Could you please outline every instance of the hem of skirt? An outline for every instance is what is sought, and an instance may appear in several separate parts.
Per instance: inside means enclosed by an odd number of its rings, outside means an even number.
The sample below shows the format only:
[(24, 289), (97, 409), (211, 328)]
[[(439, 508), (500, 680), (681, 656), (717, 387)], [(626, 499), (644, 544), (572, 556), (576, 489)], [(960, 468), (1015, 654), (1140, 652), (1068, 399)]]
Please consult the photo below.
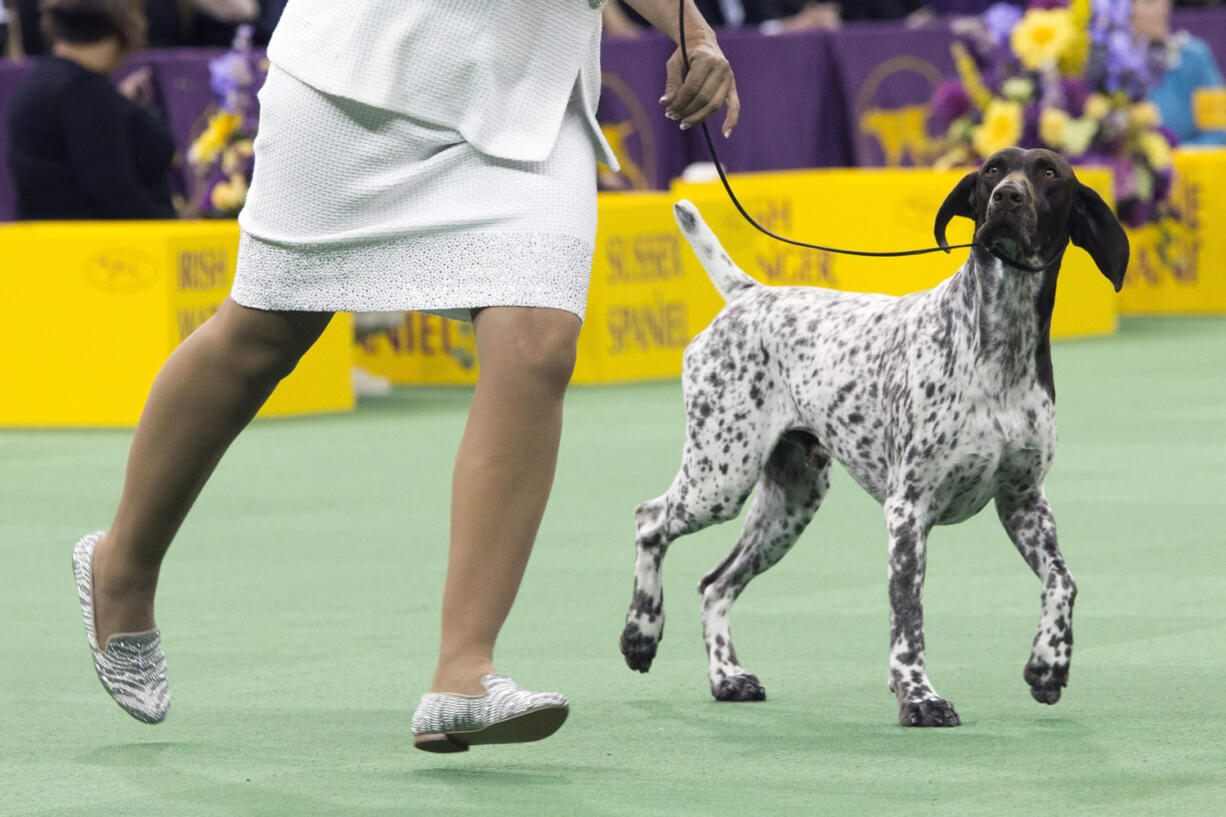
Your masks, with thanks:
[(236, 303), (254, 309), (285, 311), (420, 311), (460, 320), (470, 320), (472, 310), (504, 306), (562, 309), (584, 319), (594, 246), (590, 243), (566, 234), (468, 232), (426, 236), (398, 237), (334, 245), (287, 245), (264, 241), (245, 232), (241, 234), (236, 276), (230, 296)]

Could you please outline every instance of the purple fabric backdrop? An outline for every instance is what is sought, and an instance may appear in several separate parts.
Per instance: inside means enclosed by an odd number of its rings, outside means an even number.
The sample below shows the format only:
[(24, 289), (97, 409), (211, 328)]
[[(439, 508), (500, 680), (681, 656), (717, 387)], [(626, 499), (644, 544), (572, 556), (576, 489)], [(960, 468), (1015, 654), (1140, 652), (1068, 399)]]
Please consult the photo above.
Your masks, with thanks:
[(952, 35), (947, 24), (942, 22), (915, 29), (879, 23), (850, 26), (832, 37), (834, 62), (841, 78), (848, 128), (853, 144), (850, 164), (860, 166), (929, 164), (932, 157), (925, 139), (928, 102), (941, 80), (955, 73), (950, 49)]
[[(952, 74), (948, 25), (941, 20), (916, 30), (894, 23), (863, 23), (848, 25), (838, 32), (807, 32), (767, 37), (751, 31), (725, 31), (720, 42), (736, 71), (743, 105), (741, 123), (730, 141), (718, 135), (722, 114), (711, 131), (725, 167), (736, 172), (807, 167), (922, 163), (926, 159), (919, 118), (938, 78)], [(615, 188), (663, 188), (691, 162), (709, 160), (700, 129), (681, 133), (676, 124), (662, 117), (657, 101), (663, 90), (665, 63), (674, 46), (662, 36), (650, 33), (634, 39), (608, 38), (603, 47), (604, 88), (599, 118), (611, 140), (619, 143), (631, 160), (618, 178), (602, 173), (602, 184)], [(157, 99), (179, 144), (185, 148), (214, 100), (209, 87), (208, 60), (221, 52), (214, 50), (145, 51), (132, 63), (153, 65)], [(1226, 65), (1226, 10), (1177, 11), (1174, 27), (1188, 30), (1209, 42), (1221, 64)], [(0, 128), (0, 221), (13, 218), (14, 194), (7, 168), (7, 126)], [(7, 123), (8, 103), (27, 67), (0, 62), (0, 123)]]

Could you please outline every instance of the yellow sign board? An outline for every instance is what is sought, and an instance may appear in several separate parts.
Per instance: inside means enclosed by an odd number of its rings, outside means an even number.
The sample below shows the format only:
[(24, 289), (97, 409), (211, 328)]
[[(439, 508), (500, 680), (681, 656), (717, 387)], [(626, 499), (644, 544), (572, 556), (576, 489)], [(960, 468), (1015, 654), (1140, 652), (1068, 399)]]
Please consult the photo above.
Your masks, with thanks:
[[(131, 426), (137, 422), (151, 383), (170, 353), (217, 309), (229, 292), (234, 272), (239, 230), (234, 222), (90, 222), (0, 225), (0, 426)], [(276, 416), (348, 410), (354, 406), (350, 381), (352, 328), (348, 316), (340, 315), (272, 396), (260, 416)]]
[(1197, 128), (1201, 130), (1221, 130), (1226, 129), (1226, 88), (1218, 87), (1204, 87), (1194, 89), (1192, 97), (1193, 109), (1193, 119)]
[(471, 324), (416, 312), (405, 312), (402, 321), (395, 331), (370, 337), (354, 346), (354, 360), (357, 365), (375, 374), (389, 378), (393, 383), (417, 385), (454, 385), (475, 384), (477, 377), (475, 341)]
[(1132, 257), (1120, 301), (1121, 314), (1226, 314), (1226, 200), (1226, 149), (1208, 151), (1175, 151), (1174, 177), (1169, 202), (1175, 214), (1156, 223), (1129, 231)]
[(603, 195), (600, 200), (600, 216), (586, 320), (582, 331), (575, 381), (579, 383), (617, 382), (678, 376), (682, 354), (691, 339), (707, 325), (723, 304), (674, 224), (671, 212), (672, 196), (663, 193)]

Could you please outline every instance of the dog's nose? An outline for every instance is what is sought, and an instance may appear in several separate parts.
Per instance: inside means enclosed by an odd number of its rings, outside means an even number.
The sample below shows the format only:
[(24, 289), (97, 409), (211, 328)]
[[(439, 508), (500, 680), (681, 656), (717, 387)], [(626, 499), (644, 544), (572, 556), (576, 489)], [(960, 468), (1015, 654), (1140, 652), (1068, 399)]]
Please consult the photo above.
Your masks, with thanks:
[(1022, 185), (1016, 181), (1006, 180), (997, 186), (992, 195), (992, 202), (993, 206), (1009, 209), (1015, 209), (1021, 206), (1025, 200), (1025, 191)]

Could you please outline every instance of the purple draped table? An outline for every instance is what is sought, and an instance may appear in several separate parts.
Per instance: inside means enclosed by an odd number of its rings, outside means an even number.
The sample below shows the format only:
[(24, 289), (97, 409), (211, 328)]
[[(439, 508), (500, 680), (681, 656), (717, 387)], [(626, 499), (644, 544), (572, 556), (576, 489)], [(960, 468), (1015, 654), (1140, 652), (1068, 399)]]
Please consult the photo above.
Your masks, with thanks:
[[(730, 141), (717, 134), (722, 114), (717, 115), (712, 133), (725, 166), (732, 172), (818, 167), (926, 164), (932, 157), (934, 143), (927, 133), (927, 104), (938, 81), (953, 74), (948, 23), (939, 20), (916, 30), (894, 23), (852, 23), (837, 32), (805, 32), (767, 37), (751, 31), (724, 31), (720, 41), (736, 72), (743, 106), (741, 122)], [(602, 173), (602, 185), (619, 189), (663, 189), (690, 163), (709, 160), (700, 129), (683, 133), (661, 114), (657, 101), (663, 90), (664, 63), (674, 48), (664, 37), (651, 32), (633, 39), (607, 38), (603, 48), (603, 91), (599, 118), (609, 139), (627, 160), (621, 174)], [(183, 154), (215, 102), (209, 87), (208, 60), (222, 52), (214, 50), (147, 51), (134, 57), (131, 64), (152, 66), (158, 102)], [(1226, 9), (1176, 11), (1173, 28), (1188, 30), (1209, 43), (1221, 64), (1226, 65)], [(15, 197), (7, 165), (8, 138), (6, 126), (0, 132), (0, 221), (13, 219)], [(8, 103), (27, 66), (0, 63), (0, 122), (7, 123)], [(188, 186), (180, 157), (180, 190)]]

